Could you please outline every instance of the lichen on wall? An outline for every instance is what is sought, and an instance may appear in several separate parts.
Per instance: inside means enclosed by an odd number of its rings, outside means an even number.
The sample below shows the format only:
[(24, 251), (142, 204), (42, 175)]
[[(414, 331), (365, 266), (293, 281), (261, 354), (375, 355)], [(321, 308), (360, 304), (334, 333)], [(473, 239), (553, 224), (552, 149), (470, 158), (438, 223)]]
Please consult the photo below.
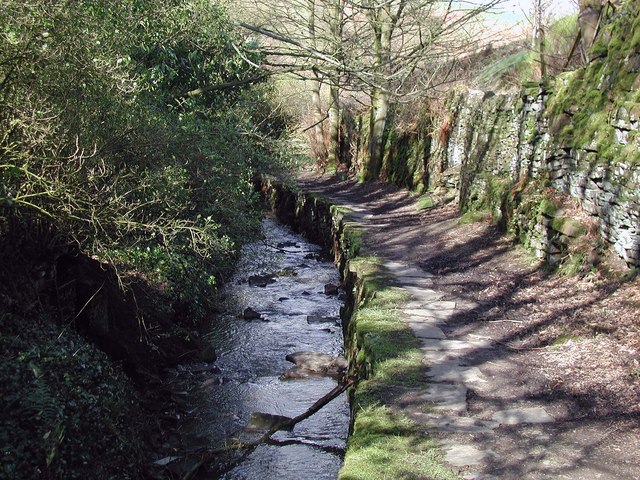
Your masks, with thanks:
[(629, 1), (617, 7), (609, 6), (603, 25), (591, 51), (592, 60), (585, 68), (558, 77), (555, 81), (555, 91), (548, 102), (548, 113), (550, 128), (550, 146), (556, 152), (549, 163), (549, 176), (555, 188), (579, 200), (583, 210), (598, 220), (600, 234), (628, 264), (636, 267), (640, 265), (640, 7), (637, 2)]

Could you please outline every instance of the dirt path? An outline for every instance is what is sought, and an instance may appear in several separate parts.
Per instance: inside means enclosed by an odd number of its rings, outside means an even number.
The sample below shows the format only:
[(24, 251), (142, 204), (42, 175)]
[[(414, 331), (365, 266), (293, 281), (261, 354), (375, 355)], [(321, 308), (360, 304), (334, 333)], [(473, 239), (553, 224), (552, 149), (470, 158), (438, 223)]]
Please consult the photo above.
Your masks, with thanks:
[(441, 443), (448, 463), (466, 479), (640, 479), (640, 287), (638, 281), (622, 282), (591, 274), (585, 278), (563, 277), (550, 273), (488, 223), (459, 224), (456, 208), (449, 206), (418, 213), (414, 198), (388, 185), (376, 183), (364, 185), (306, 174), (298, 179), (303, 190), (322, 194), (354, 209), (354, 217), (365, 226), (367, 249), (381, 257), (401, 285), (415, 298), (401, 311), (423, 344), (425, 372), (430, 378), (429, 390), (411, 392), (399, 407), (434, 433)]

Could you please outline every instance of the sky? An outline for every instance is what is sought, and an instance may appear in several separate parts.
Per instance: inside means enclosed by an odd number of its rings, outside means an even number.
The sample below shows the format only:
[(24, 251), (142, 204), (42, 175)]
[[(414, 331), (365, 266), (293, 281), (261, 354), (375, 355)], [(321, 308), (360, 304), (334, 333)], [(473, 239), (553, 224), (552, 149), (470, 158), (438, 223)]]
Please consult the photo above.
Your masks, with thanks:
[[(530, 33), (532, 26), (528, 18), (532, 19), (533, 4), (535, 0), (502, 0), (502, 2), (495, 8), (493, 12), (484, 16), (484, 20), (485, 28), (498, 31), (510, 38), (519, 37)], [(550, 4), (548, 12), (553, 18), (559, 18), (577, 11), (577, 1), (573, 0), (547, 0)], [(492, 0), (462, 0), (469, 5), (488, 4)]]
[[(516, 23), (525, 19), (532, 12), (533, 0), (505, 0), (498, 8), (499, 13), (502, 22), (509, 23)], [(573, 0), (553, 0), (549, 9), (550, 13), (555, 17), (561, 17), (577, 10), (576, 2)]]

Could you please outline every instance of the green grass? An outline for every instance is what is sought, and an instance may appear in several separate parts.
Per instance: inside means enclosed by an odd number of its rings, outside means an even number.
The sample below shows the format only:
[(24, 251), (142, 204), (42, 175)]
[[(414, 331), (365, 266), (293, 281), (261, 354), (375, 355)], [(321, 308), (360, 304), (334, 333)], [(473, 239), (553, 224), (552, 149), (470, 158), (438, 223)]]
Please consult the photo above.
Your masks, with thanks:
[(488, 89), (494, 88), (499, 85), (508, 74), (514, 74), (518, 81), (515, 83), (521, 83), (531, 78), (532, 66), (534, 62), (533, 52), (526, 50), (522, 50), (496, 61), (485, 68), (480, 74), (477, 82), (479, 86)]
[(363, 246), (363, 231), (359, 224), (352, 222), (344, 222), (343, 232), (341, 238), (341, 244), (348, 249), (349, 257), (353, 258), (360, 254)]
[(332, 205), (330, 209), (333, 214), (339, 214), (344, 215), (353, 212), (353, 209), (349, 207), (338, 205)]
[(434, 441), (428, 438), (423, 430), (409, 419), (382, 406), (371, 406), (358, 411), (353, 434), (350, 440), (344, 466), (340, 472), (339, 480), (412, 479), (452, 480), (458, 478), (449, 470), (442, 467), (442, 460)]
[[(372, 256), (353, 258), (348, 269), (357, 274), (358, 306), (349, 323), (348, 336), (351, 357), (356, 359), (361, 379), (352, 395), (352, 409), (355, 417), (353, 431), (349, 439), (343, 467), (339, 475), (339, 480), (418, 479), (453, 480), (459, 478), (444, 464), (439, 448), (429, 436), (426, 428), (409, 418), (398, 404), (399, 397), (410, 390), (424, 389), (427, 384), (419, 341), (401, 315), (401, 306), (411, 298), (406, 292), (393, 285), (393, 280), (384, 270), (379, 259)], [(424, 409), (429, 410), (431, 405), (425, 404)]]
[(559, 274), (571, 277), (591, 271), (593, 267), (589, 262), (585, 253), (581, 252), (574, 252), (565, 259), (562, 262), (558, 270)]
[(431, 194), (424, 194), (418, 199), (417, 206), (417, 210), (420, 211), (429, 209), (434, 208), (438, 204), (436, 200)]

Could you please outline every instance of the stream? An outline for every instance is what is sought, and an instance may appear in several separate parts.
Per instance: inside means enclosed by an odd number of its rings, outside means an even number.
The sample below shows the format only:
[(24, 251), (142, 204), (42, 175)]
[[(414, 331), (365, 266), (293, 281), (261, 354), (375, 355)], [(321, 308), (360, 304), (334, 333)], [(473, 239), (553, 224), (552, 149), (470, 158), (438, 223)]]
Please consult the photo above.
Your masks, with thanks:
[[(218, 356), (214, 364), (200, 364), (183, 366), (173, 372), (175, 377), (197, 379), (197, 388), (189, 388), (189, 411), (180, 428), (183, 444), (219, 448), (239, 440), (255, 439), (256, 435), (248, 425), (254, 412), (291, 417), (301, 414), (336, 386), (338, 381), (330, 376), (314, 375), (285, 380), (281, 375), (295, 365), (285, 359), (286, 355), (301, 351), (318, 352), (338, 356), (343, 354), (343, 337), (339, 314), (343, 302), (337, 292), (325, 293), (325, 284), (339, 285), (339, 273), (333, 263), (321, 257), (321, 248), (268, 217), (263, 220), (263, 239), (245, 246), (234, 278), (225, 291), (225, 304), (205, 338), (213, 345)], [(193, 478), (250, 479), (336, 479), (340, 467), (348, 433), (350, 410), (344, 393), (315, 414), (299, 423), (290, 431), (277, 432), (268, 444), (261, 445), (240, 461), (227, 462), (225, 468), (210, 466), (208, 470), (203, 469)]]

